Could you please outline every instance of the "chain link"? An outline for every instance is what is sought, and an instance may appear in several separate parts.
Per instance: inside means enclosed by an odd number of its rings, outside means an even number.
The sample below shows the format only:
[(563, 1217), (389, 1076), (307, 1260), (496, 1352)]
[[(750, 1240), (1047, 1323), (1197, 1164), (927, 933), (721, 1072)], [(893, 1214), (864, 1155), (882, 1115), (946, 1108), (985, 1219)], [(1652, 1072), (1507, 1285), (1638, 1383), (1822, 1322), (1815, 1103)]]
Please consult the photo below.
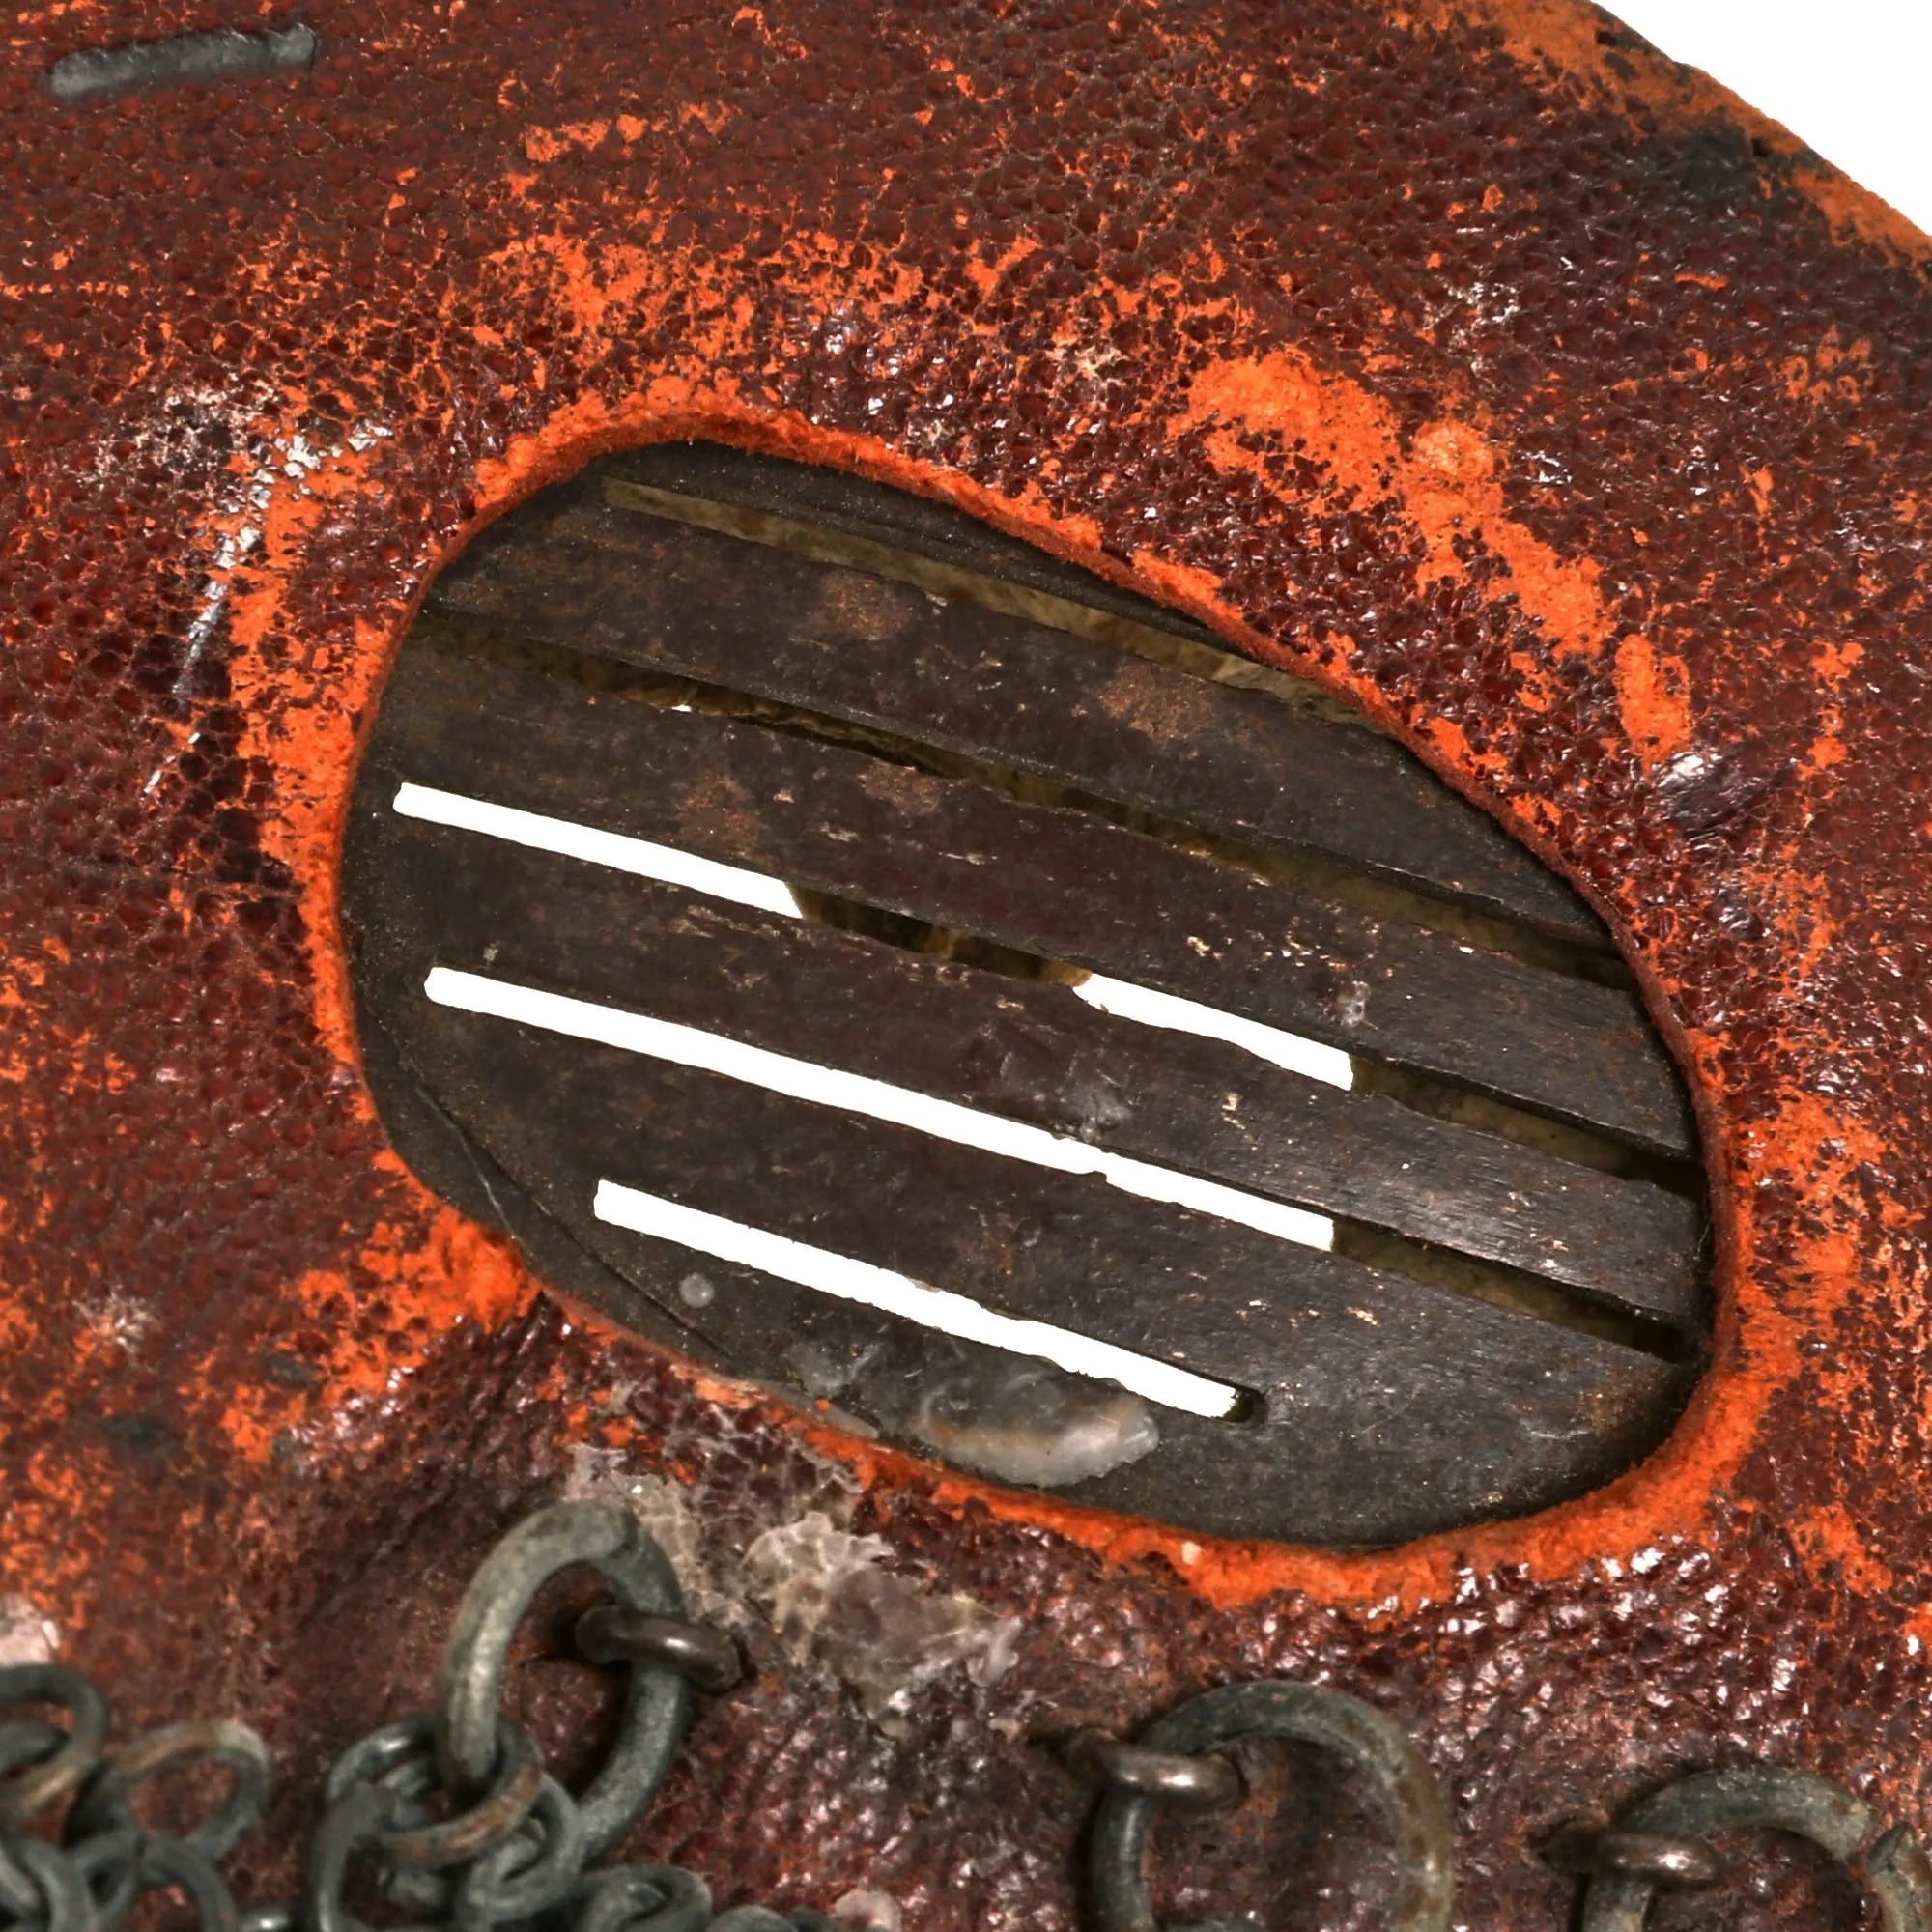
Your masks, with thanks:
[[(115, 1745), (106, 1698), (79, 1670), (49, 1664), (0, 1668), (0, 1712), (53, 1706), (67, 1723), (22, 1714), (0, 1723), (0, 1932), (119, 1932), (143, 1894), (163, 1889), (185, 1901), (201, 1932), (372, 1932), (344, 1899), (354, 1872), (415, 1922), (412, 1932), (857, 1932), (818, 1911), (740, 1905), (717, 1914), (705, 1880), (677, 1864), (624, 1863), (587, 1869), (643, 1819), (682, 1745), (694, 1683), (716, 1694), (739, 1681), (743, 1664), (726, 1634), (688, 1621), (675, 1570), (633, 1516), (614, 1505), (578, 1501), (542, 1510), (513, 1529), (483, 1563), (460, 1605), (441, 1665), (436, 1710), (379, 1727), (341, 1754), (325, 1782), (323, 1814), (305, 1853), (300, 1898), (239, 1909), (218, 1865), (262, 1818), (270, 1791), (270, 1756), (255, 1732), (235, 1721), (173, 1724)], [(1416, 1744), (1375, 1706), (1330, 1688), (1266, 1680), (1228, 1686), (1182, 1702), (1131, 1742), (1088, 1726), (1064, 1747), (1068, 1768), (1102, 1788), (1089, 1840), (1089, 1886), (1097, 1932), (1160, 1932), (1144, 1871), (1151, 1826), (1162, 1808), (1198, 1814), (1241, 1804), (1245, 1785), (1225, 1748), (1243, 1737), (1298, 1740), (1333, 1753), (1375, 1793), (1393, 1839), (1396, 1878), (1389, 1932), (1448, 1932), (1453, 1907), (1453, 1841), (1442, 1797)], [(1645, 1798), (1612, 1825), (1567, 1825), (1541, 1847), (1549, 1864), (1585, 1880), (1578, 1932), (1641, 1932), (1658, 1891), (1722, 1886), (1729, 1875), (1712, 1837), (1772, 1828), (1805, 1837), (1861, 1879), (1877, 1904), (1882, 1932), (1932, 1932), (1932, 1866), (1918, 1836), (1830, 1781), (1770, 1765), (1684, 1776)], [(559, 1569), (592, 1563), (617, 1599), (580, 1617), (575, 1641), (585, 1662), (626, 1672), (624, 1714), (615, 1744), (582, 1797), (550, 1776), (533, 1740), (497, 1703), (509, 1645), (537, 1590)], [(221, 1768), (229, 1786), (211, 1814), (178, 1834), (152, 1831), (136, 1814), (136, 1794), (154, 1778), (193, 1765)], [(1217, 1919), (1170, 1932), (1238, 1932)]]

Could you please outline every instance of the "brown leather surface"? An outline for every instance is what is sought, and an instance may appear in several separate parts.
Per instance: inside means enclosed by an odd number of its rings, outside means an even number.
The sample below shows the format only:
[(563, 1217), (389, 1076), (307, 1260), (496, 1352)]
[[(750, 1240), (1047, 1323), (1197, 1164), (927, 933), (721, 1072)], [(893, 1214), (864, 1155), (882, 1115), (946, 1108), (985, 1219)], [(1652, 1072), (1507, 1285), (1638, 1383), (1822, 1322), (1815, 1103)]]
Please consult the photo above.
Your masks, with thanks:
[[(1927, 1728), (1925, 1279), (1932, 1085), (1925, 533), (1932, 515), (1932, 336), (1918, 238), (1750, 115), (1577, 6), (1397, 11), (1329, 0), (862, 6), (843, 0), (308, 5), (322, 56), (305, 76), (57, 107), (38, 77), (69, 51), (233, 21), (183, 5), (23, 7), (1, 79), (0, 457), (0, 1097), (5, 1577), (147, 1719), (226, 1708), (261, 1723), (293, 1770), (277, 1843), (289, 1843), (327, 1750), (429, 1693), (432, 1653), (463, 1577), (492, 1536), (585, 1461), (696, 1483), (721, 1541), (843, 1494), (907, 1570), (1027, 1621), (1016, 1668), (989, 1691), (930, 1690), (902, 1741), (874, 1734), (835, 1686), (773, 1654), (755, 1690), (712, 1710), (641, 1843), (690, 1856), (736, 1895), (822, 1904), (861, 1881), (898, 1893), (920, 1929), (1068, 1925), (1081, 1793), (1026, 1736), (1056, 1716), (1135, 1723), (1184, 1690), (1260, 1671), (1320, 1677), (1375, 1698), (1425, 1741), (1458, 1815), (1463, 1924), (1519, 1932), (1563, 1925), (1571, 1894), (1523, 1846), (1567, 1809), (1616, 1805), (1681, 1770), (1765, 1757), (1821, 1771), (1917, 1817)], [(943, 497), (1161, 598), (1361, 702), (1577, 883), (1623, 935), (1701, 1107), (1719, 1219), (1720, 1330), (1712, 1374), (1669, 1445), (1615, 1489), (1541, 1518), (1369, 1557), (1208, 1546), (936, 1477), (565, 1318), (497, 1245), (427, 1198), (385, 1150), (359, 1079), (335, 918), (334, 857), (357, 743), (396, 638), (432, 574), (481, 523), (603, 447), (696, 433), (839, 464)], [(1316, 1842), (1199, 1831), (1162, 1853), (1193, 1911), (1268, 1909), (1293, 1927), (1378, 1923), (1369, 1826)], [(1794, 1924), (1830, 1892), (1794, 1860), (1750, 1901), (1672, 1906), (1670, 1923)], [(554, 1737), (586, 1686), (541, 1660), (526, 1673)]]

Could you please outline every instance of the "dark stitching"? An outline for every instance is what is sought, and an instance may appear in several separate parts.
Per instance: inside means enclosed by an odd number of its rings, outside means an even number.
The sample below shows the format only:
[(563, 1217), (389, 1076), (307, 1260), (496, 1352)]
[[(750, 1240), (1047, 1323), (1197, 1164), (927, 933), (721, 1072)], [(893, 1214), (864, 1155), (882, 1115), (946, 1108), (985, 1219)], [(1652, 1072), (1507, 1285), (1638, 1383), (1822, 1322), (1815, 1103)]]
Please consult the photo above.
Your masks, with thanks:
[(159, 42), (109, 49), (80, 50), (63, 57), (47, 73), (43, 85), (56, 100), (69, 103), (191, 81), (248, 79), (307, 69), (317, 56), (317, 36), (308, 26), (299, 23), (252, 35), (227, 29), (181, 35)]

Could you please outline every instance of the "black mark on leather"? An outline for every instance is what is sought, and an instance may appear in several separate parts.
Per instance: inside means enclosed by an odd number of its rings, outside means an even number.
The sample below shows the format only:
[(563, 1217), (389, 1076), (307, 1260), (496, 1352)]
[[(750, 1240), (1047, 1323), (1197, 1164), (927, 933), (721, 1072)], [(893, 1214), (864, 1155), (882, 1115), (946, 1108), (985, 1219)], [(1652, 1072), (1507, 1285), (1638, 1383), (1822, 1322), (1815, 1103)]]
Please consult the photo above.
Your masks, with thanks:
[(252, 79), (304, 70), (315, 61), (318, 38), (308, 26), (299, 23), (251, 34), (227, 29), (180, 35), (155, 43), (72, 52), (57, 62), (44, 78), (45, 89), (60, 102), (71, 103), (190, 82)]

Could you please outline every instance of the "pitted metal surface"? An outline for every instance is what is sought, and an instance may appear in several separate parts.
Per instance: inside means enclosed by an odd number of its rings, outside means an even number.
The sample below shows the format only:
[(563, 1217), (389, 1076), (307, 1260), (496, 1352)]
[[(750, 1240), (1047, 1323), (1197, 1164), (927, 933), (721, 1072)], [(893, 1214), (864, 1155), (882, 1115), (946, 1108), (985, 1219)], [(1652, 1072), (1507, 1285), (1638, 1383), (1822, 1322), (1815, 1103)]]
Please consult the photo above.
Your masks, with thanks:
[[(7, 1596), (149, 1719), (218, 1703), (275, 1740), (301, 1805), (332, 1752), (430, 1684), (436, 1637), (482, 1549), (584, 1463), (691, 1495), (715, 1548), (816, 1510), (890, 1544), (893, 1568), (1025, 1623), (1011, 1669), (988, 1686), (943, 1678), (887, 1737), (772, 1639), (754, 1684), (713, 1709), (640, 1846), (781, 1901), (882, 1888), (923, 1930), (1069, 1926), (1082, 1789), (1027, 1737), (1046, 1721), (1113, 1727), (1231, 1677), (1287, 1674), (1362, 1692), (1416, 1735), (1452, 1802), (1467, 1923), (1517, 1932), (1562, 1923), (1573, 1890), (1529, 1846), (1580, 1808), (1614, 1814), (1683, 1771), (1772, 1759), (1836, 1780), (1892, 1819), (1921, 1815), (1927, 1755), (1925, 1293), (1932, 1146), (1924, 522), (1932, 511), (1925, 242), (1779, 133), (1580, 6), (1293, 4), (676, 7), (640, 25), (605, 0), (437, 10), (315, 0), (308, 71), (59, 105), (42, 83), (70, 55), (233, 23), (173, 5), (22, 8), (3, 75), (5, 528), (0, 564), (0, 1043)], [(357, 747), (396, 638), (434, 573), (483, 522), (604, 448), (696, 434), (855, 469), (952, 502), (1165, 602), (1369, 709), (1581, 889), (1620, 934), (1694, 1087), (1713, 1174), (1721, 1307), (1714, 1370), (1669, 1443), (1614, 1489), (1543, 1517), (1359, 1556), (1198, 1541), (934, 1474), (575, 1320), (387, 1154), (360, 1080), (335, 919), (336, 851)], [(1186, 1859), (1152, 1852), (1167, 1915), (1271, 1910), (1282, 1926), (1372, 1926), (1387, 1902), (1368, 1796), (1287, 1759), (1248, 1766), (1306, 1809), (1303, 1837), (1188, 1820)], [(1752, 1909), (1767, 1925), (1859, 1909), (1830, 1868), (1765, 1851)], [(584, 1692), (533, 1652), (511, 1674), (541, 1747), (575, 1736)], [(1662, 1908), (1690, 1925), (1731, 1907), (1689, 1896)]]

